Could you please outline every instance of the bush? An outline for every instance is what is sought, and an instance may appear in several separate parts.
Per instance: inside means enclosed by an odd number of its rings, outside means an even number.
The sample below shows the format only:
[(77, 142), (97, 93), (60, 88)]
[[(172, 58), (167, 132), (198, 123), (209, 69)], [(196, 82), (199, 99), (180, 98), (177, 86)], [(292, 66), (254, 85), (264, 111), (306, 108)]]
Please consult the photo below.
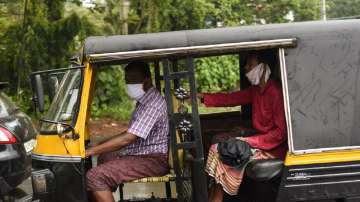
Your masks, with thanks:
[(229, 55), (227, 56), (221, 56), (201, 58), (196, 60), (196, 76), (195, 74), (198, 90), (198, 92), (204, 92), (225, 91), (230, 91), (235, 89), (239, 84), (240, 76), (238, 56), (234, 55)]

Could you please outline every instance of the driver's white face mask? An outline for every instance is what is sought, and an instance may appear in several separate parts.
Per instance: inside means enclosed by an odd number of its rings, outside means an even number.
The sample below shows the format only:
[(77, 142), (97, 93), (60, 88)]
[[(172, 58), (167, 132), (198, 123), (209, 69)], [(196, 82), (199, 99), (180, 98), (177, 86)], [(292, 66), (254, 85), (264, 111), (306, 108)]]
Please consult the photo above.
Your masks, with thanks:
[(139, 84), (126, 84), (126, 91), (127, 93), (130, 98), (138, 101), (140, 99), (144, 96), (145, 92), (143, 89), (143, 84), (141, 83)]
[(250, 72), (246, 73), (246, 76), (252, 85), (259, 85), (261, 77), (264, 71), (265, 71), (264, 80), (265, 78), (265, 83), (267, 82), (271, 73), (271, 71), (268, 65), (263, 63), (261, 63), (259, 64), (253, 68)]

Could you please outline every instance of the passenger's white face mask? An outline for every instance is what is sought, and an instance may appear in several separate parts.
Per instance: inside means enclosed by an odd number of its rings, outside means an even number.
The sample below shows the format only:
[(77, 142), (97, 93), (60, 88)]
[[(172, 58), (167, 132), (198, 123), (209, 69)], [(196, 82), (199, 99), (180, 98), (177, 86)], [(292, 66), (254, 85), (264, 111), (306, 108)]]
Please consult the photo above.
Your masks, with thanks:
[(140, 84), (126, 84), (126, 91), (128, 95), (131, 99), (137, 100), (137, 101), (144, 96), (145, 92), (143, 89), (143, 85), (142, 83)]
[(265, 76), (264, 74), (265, 83), (267, 82), (271, 73), (271, 71), (268, 65), (263, 64), (265, 63), (261, 63), (259, 64), (253, 68), (250, 72), (246, 73), (246, 76), (252, 85), (259, 85), (260, 81), (262, 75), (264, 70), (265, 70)]

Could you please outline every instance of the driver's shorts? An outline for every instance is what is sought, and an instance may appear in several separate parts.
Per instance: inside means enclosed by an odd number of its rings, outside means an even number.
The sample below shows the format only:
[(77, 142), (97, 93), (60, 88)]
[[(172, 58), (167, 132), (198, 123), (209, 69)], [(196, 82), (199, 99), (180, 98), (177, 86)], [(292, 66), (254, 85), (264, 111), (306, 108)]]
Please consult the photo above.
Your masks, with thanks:
[(168, 174), (169, 169), (168, 166), (168, 158), (167, 154), (134, 155), (128, 156), (112, 153), (107, 154), (99, 156), (98, 165), (87, 172), (87, 189), (90, 191), (99, 191), (112, 190), (120, 184), (138, 179), (147, 177), (162, 176)]

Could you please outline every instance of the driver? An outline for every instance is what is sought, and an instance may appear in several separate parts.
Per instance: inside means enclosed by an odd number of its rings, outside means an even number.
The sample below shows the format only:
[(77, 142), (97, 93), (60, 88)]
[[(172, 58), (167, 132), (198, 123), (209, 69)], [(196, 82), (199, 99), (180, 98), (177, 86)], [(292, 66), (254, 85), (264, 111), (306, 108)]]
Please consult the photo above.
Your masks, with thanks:
[(160, 94), (152, 85), (151, 80), (151, 76), (148, 64), (137, 61), (128, 64), (125, 69), (125, 76), (127, 92), (128, 96), (136, 101), (136, 106), (129, 124), (129, 128), (124, 132), (100, 144), (86, 150), (86, 157), (94, 155), (99, 155), (98, 166), (91, 169), (87, 172), (87, 187), (92, 193), (96, 201), (107, 202), (114, 202), (112, 190), (122, 183), (146, 177), (155, 176), (162, 176), (168, 173), (168, 119), (165, 99)]
[[(257, 132), (254, 136), (248, 137), (243, 137), (237, 138), (246, 142), (251, 146), (252, 154), (251, 159), (283, 158), (286, 152), (286, 124), (281, 86), (275, 81), (270, 78), (271, 71), (268, 65), (264, 62), (262, 62), (259, 56), (255, 54), (250, 54), (247, 58), (245, 68), (246, 76), (252, 85), (248, 88), (237, 92), (229, 93), (216, 93), (212, 94), (206, 93), (198, 95), (206, 106), (220, 107), (224, 107), (248, 104), (252, 104), (252, 123)], [(219, 155), (217, 144), (215, 144), (210, 147), (206, 168), (206, 172), (215, 180), (215, 184), (211, 188), (209, 197), (209, 201), (214, 202), (221, 202), (223, 199), (224, 191), (230, 195), (237, 195), (243, 175), (243, 169), (237, 169), (221, 162)], [(238, 132), (232, 132), (224, 134), (220, 134), (214, 139), (223, 140), (228, 138), (237, 136)]]

